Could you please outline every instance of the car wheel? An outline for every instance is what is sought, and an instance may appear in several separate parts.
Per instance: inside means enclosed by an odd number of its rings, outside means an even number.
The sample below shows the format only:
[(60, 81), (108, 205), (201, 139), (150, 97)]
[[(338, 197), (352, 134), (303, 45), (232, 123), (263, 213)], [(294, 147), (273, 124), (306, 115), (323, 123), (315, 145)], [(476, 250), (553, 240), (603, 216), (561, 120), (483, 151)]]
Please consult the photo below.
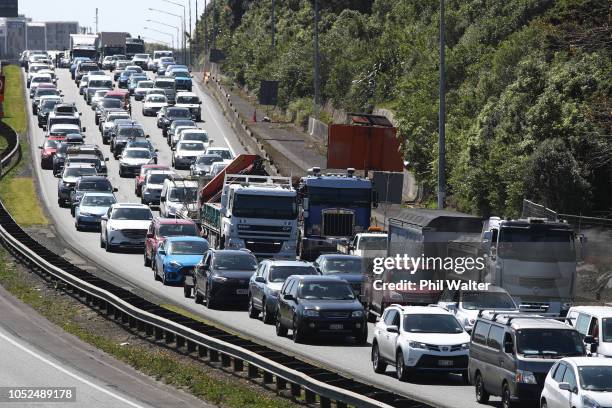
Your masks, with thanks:
[(281, 322), (281, 320), (279, 316), (279, 314), (277, 311), (276, 320), (276, 332), (277, 336), (284, 337), (286, 337), (288, 332), (288, 329), (283, 326)]
[(216, 302), (213, 296), (211, 295), (209, 286), (207, 284), (206, 297), (206, 304), (209, 309), (215, 309), (217, 305), (216, 306)]
[(203, 296), (200, 293), (197, 289), (198, 288), (194, 288), (194, 300), (196, 304), (203, 304), (204, 300)]
[(268, 309), (265, 297), (262, 301), (262, 320), (264, 324), (270, 324), (274, 323), (274, 316), (268, 312)]
[(476, 399), (478, 403), (484, 404), (488, 402), (489, 400), (490, 394), (485, 390), (484, 383), (482, 377), (483, 376), (479, 373), (476, 374), (475, 383), (475, 387)]
[(71, 205), (71, 207), (70, 212), (73, 217), (75, 217), (75, 209), (73, 205)]
[(511, 408), (515, 407), (515, 405), (511, 399), (511, 394), (510, 389), (507, 383), (504, 383), (502, 390), (502, 394), (501, 399), (502, 397), (502, 408)]
[(124, 177), (124, 173), (121, 169), (120, 167), (119, 171), (119, 175), (122, 179)]
[(299, 329), (299, 325), (296, 318), (294, 316), (293, 323), (292, 331), (293, 333), (293, 339), (294, 343), (304, 343), (306, 337), (303, 332)]
[(166, 276), (165, 269), (166, 268), (162, 267), (162, 275), (161, 277), (162, 283), (164, 286), (168, 285), (168, 283), (166, 279)]
[(252, 298), (249, 295), (248, 314), (249, 318), (250, 318), (254, 319), (258, 317), (259, 313), (259, 312), (254, 306)]
[(110, 253), (114, 251), (114, 247), (110, 244), (111, 243), (105, 242), (105, 249), (107, 253)]
[(157, 273), (156, 268), (153, 268), (154, 280), (156, 281), (160, 281), (160, 279)]
[(372, 362), (372, 366), (375, 373), (381, 374), (385, 372), (387, 367), (387, 363), (383, 361), (381, 357), (380, 358), (379, 348), (377, 343), (374, 343), (372, 347), (371, 356)]
[(99, 125), (100, 121), (99, 122), (99, 118), (97, 115), (95, 118), (95, 124), (98, 125)]
[(147, 255), (147, 252), (145, 248), (144, 255), (144, 266), (146, 267), (150, 267), (151, 265), (151, 261)]
[(81, 231), (81, 228), (78, 222), (76, 220), (75, 223), (75, 228), (77, 231)]
[(396, 375), (399, 381), (407, 381), (409, 377), (409, 373), (405, 366), (405, 360), (404, 362), (403, 352), (399, 349), (396, 356)]
[(105, 246), (104, 242), (102, 238), (102, 234), (100, 234), (100, 248), (104, 248)]

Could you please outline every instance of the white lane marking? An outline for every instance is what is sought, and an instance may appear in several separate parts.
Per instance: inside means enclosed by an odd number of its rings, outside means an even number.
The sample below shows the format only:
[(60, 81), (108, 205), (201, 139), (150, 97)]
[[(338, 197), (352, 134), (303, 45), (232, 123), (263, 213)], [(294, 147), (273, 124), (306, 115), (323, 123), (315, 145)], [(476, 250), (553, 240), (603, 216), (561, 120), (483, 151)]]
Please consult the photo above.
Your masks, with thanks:
[[(223, 136), (224, 140), (231, 152), (234, 157), (237, 156), (229, 141), (222, 127), (215, 117), (211, 108), (207, 102), (202, 105), (204, 105), (210, 115), (211, 118), (214, 122)], [(196, 83), (196, 86), (199, 92), (214, 103), (217, 104), (217, 102), (210, 96), (203, 91), (202, 90), (199, 83)]]
[(73, 378), (89, 386), (114, 398), (131, 406), (137, 408), (145, 408), (142, 406), (134, 403), (124, 398), (119, 395), (105, 389), (93, 383), (78, 375), (71, 372), (22, 345), (10, 338), (1, 333), (0, 332), (0, 337), (13, 345), (18, 348), (34, 357), (43, 362), (60, 371)]

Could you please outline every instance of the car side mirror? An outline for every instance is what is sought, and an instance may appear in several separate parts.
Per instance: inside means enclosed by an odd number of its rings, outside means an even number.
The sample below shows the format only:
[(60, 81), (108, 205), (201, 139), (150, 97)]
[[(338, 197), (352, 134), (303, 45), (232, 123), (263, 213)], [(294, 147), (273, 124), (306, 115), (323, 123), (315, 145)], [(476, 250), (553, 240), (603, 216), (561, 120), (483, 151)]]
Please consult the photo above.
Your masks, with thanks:
[(108, 217), (107, 215), (103, 215), (102, 217), (101, 215), (101, 220), (108, 221)]
[(569, 383), (565, 382), (562, 382), (558, 384), (559, 389), (567, 391), (572, 392), (571, 385)]
[(145, 137), (146, 138), (150, 138), (150, 135), (146, 134)]
[(171, 149), (172, 151), (176, 151), (176, 147), (174, 145)]
[(82, 112), (77, 113), (80, 115), (78, 116), (82, 116)]
[(511, 342), (505, 342), (504, 345), (504, 352), (508, 354), (513, 354), (514, 350), (513, 343)]
[(293, 295), (289, 294), (285, 294), (283, 297), (284, 300), (289, 301), (295, 301), (295, 299)]
[(117, 158), (117, 159), (121, 159), (122, 157), (122, 155), (118, 155)]
[(43, 146), (38, 146), (38, 149), (43, 149)]
[(86, 132), (86, 127), (83, 127), (82, 130), (82, 132)]
[(104, 159), (105, 162), (108, 162), (109, 160), (108, 156), (107, 158)]
[(214, 143), (214, 139), (209, 139), (209, 145), (212, 145)]
[(154, 234), (152, 233), (147, 233), (146, 236), (146, 238), (154, 238)]
[(113, 190), (113, 192), (117, 192), (120, 190), (116, 187), (114, 187)]
[(47, 131), (47, 125), (43, 125), (42, 129), (44, 130), (42, 131)]
[(399, 333), (399, 330), (397, 326), (388, 326), (386, 330), (387, 332), (394, 333)]
[(259, 276), (255, 278), (255, 282), (261, 283), (265, 283), (265, 279), (263, 277)]
[(158, 149), (154, 149), (155, 152), (159, 152), (159, 150)]
[(589, 335), (588, 335), (584, 337), (583, 341), (587, 344), (591, 344), (595, 343), (595, 340), (593, 336)]

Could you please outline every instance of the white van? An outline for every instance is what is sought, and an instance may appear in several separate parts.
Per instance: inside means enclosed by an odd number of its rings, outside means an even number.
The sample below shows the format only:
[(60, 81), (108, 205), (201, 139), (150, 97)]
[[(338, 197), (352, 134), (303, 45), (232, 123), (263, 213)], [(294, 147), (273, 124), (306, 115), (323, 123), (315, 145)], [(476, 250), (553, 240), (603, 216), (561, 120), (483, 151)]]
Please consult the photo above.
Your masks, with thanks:
[(198, 180), (187, 180), (171, 178), (165, 180), (161, 191), (159, 208), (161, 217), (176, 217), (181, 210), (186, 206), (189, 211), (196, 207), (198, 188)]
[(566, 317), (566, 323), (574, 327), (584, 338), (587, 351), (593, 356), (612, 357), (612, 307), (604, 306), (577, 306), (570, 308)]

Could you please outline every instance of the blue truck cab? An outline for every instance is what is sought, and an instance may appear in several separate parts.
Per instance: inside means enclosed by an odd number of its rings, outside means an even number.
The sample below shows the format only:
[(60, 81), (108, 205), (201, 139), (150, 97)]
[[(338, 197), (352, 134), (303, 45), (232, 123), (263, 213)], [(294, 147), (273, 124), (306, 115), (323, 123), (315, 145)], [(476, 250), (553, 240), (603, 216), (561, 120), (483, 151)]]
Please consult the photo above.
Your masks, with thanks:
[(301, 205), (301, 223), (299, 249), (301, 259), (311, 261), (315, 260), (321, 253), (336, 252), (337, 244), (348, 240), (358, 233), (367, 231), (370, 225), (371, 209), (377, 207), (377, 197), (372, 185), (372, 181), (366, 178), (355, 177), (355, 169), (348, 169), (346, 174), (321, 174), (320, 169), (315, 167), (310, 171), (308, 176), (301, 178), (298, 191), (298, 195)]

